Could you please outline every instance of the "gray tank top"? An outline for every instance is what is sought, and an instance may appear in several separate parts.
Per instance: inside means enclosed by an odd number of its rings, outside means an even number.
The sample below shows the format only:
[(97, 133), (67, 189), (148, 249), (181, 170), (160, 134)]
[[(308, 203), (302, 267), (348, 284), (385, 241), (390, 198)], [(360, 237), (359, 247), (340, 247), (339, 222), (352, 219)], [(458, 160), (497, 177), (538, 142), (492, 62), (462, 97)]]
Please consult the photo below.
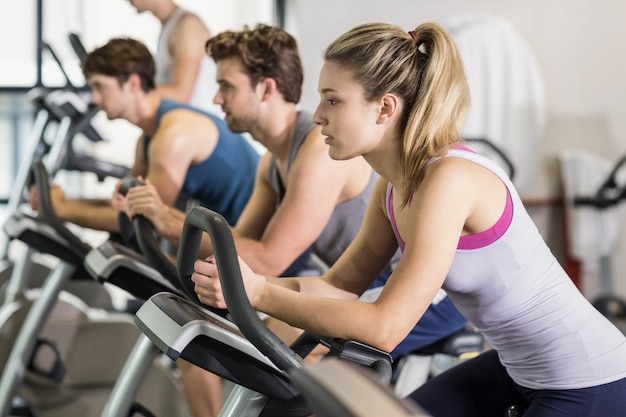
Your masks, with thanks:
[[(333, 264), (345, 250), (355, 237), (360, 228), (371, 193), (378, 178), (377, 174), (373, 172), (368, 184), (361, 194), (352, 199), (336, 205), (328, 223), (318, 238), (311, 247), (312, 251), (324, 262), (329, 266)], [(306, 137), (315, 126), (310, 113), (302, 111), (299, 114), (291, 148), (288, 155), (287, 166), (287, 172), (289, 172), (291, 165), (295, 159), (300, 148)], [(269, 170), (269, 178), (271, 186), (278, 196), (276, 205), (280, 205), (285, 193), (285, 189), (278, 173), (275, 159), (272, 155)]]

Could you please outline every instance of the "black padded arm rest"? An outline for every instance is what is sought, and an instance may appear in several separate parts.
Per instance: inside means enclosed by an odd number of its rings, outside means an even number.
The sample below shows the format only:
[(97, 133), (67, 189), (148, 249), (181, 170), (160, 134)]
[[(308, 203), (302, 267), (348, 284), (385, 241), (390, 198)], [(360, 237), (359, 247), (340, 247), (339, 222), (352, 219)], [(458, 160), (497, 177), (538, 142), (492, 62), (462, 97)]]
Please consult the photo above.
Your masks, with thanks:
[(133, 227), (138, 244), (141, 251), (148, 260), (150, 264), (154, 266), (176, 289), (181, 289), (180, 283), (175, 265), (167, 258), (162, 249), (159, 241), (154, 231), (153, 225), (146, 217), (138, 215), (133, 220)]
[(306, 357), (316, 346), (320, 344), (320, 336), (307, 331), (304, 331), (290, 346), (291, 349), (302, 358)]
[(87, 55), (87, 51), (82, 42), (79, 35), (73, 32), (68, 35), (69, 41), (76, 55), (81, 62), (85, 59)]
[(73, 151), (67, 155), (67, 159), (63, 169), (73, 171), (89, 172), (94, 173), (99, 181), (103, 181), (106, 177), (121, 178), (127, 175), (129, 171), (128, 167), (124, 165), (109, 162), (96, 159), (85, 153), (81, 153)]
[(374, 370), (381, 378), (386, 383), (390, 383), (392, 375), (392, 359), (389, 353), (357, 341), (340, 339), (331, 339), (321, 338), (321, 343), (327, 346), (330, 350), (329, 356), (334, 356), (365, 366)]

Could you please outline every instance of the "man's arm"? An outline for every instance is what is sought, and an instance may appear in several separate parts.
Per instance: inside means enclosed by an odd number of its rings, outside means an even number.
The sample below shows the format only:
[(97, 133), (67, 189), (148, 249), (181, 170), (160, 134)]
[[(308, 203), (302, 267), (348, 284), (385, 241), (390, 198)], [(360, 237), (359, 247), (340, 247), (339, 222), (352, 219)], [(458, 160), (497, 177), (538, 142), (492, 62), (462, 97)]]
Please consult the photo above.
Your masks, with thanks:
[(218, 131), (212, 120), (205, 116), (186, 109), (177, 109), (169, 112), (161, 119), (158, 130), (152, 138), (148, 151), (147, 166), (145, 178), (153, 184), (164, 204), (172, 206), (178, 197), (183, 187), (189, 168), (198, 161), (202, 161), (209, 157), (217, 142)]
[[(92, 200), (82, 199), (66, 199), (62, 189), (57, 185), (50, 186), (50, 198), (55, 213), (59, 219), (76, 224), (82, 227), (111, 232), (116, 232), (119, 230), (118, 221), (118, 211), (112, 207), (110, 200), (106, 200), (96, 199)], [(39, 210), (39, 197), (36, 187), (32, 186), (30, 190), (29, 197), (29, 201), (30, 205), (33, 210)]]
[(376, 184), (369, 201), (362, 226), (358, 234), (346, 250), (322, 277), (302, 277), (284, 278), (264, 277), (268, 282), (292, 290), (319, 297), (346, 299), (355, 299), (364, 292), (378, 274), (388, 263), (397, 249), (397, 242), (386, 213), (386, 195), (387, 181), (381, 177)]
[[(186, 213), (164, 204), (155, 188), (148, 179), (145, 186), (131, 188), (127, 195), (127, 212), (131, 217), (140, 214), (149, 219), (153, 225), (157, 234), (165, 238), (175, 245), (179, 245)], [(267, 173), (269, 169), (270, 154), (266, 153), (258, 163), (255, 185), (251, 196), (239, 219), (237, 225), (231, 230), (236, 239), (243, 236), (250, 239), (260, 239), (267, 224), (274, 213), (275, 207), (276, 195), (268, 184)], [(210, 240), (206, 234), (201, 241), (200, 256), (205, 257), (210, 256), (213, 252)]]
[[(268, 170), (270, 154), (263, 155), (259, 164), (254, 190), (250, 199), (233, 230), (237, 252), (255, 272), (265, 275), (278, 276), (308, 248), (313, 244), (326, 226), (336, 205), (344, 199), (347, 186), (351, 177), (355, 175), (362, 177), (363, 188), (369, 180), (372, 171), (360, 157), (349, 161), (334, 161), (329, 157), (327, 148), (318, 129), (315, 129), (302, 146), (286, 180), (286, 193), (280, 205), (275, 208), (276, 196), (269, 184)], [(157, 210), (162, 214), (153, 215), (149, 212), (160, 205), (153, 201), (140, 209), (136, 207), (132, 213), (145, 215), (153, 220), (154, 225), (161, 224), (156, 232), (170, 240), (175, 244), (179, 243), (184, 218), (171, 210)], [(210, 243), (205, 235), (203, 239), (200, 253), (203, 258), (213, 253)]]
[(118, 211), (111, 206), (110, 200), (90, 200), (68, 199), (61, 205), (55, 205), (55, 211), (60, 219), (70, 222), (82, 227), (114, 233), (119, 231)]
[(169, 52), (173, 59), (172, 68), (172, 78), (169, 84), (161, 84), (157, 86), (157, 90), (161, 96), (180, 102), (189, 102), (199, 72), (202, 59), (206, 57), (205, 44), (210, 37), (210, 33), (199, 17), (190, 13), (186, 13), (178, 22), (168, 41)]
[[(109, 232), (119, 232), (118, 211), (113, 205), (112, 199), (67, 199), (62, 189), (57, 185), (50, 185), (50, 196), (52, 205), (55, 213), (61, 220), (72, 223), (82, 227)], [(143, 140), (141, 137), (137, 142), (134, 166), (130, 169), (131, 175), (141, 175), (144, 169), (142, 164), (143, 156), (142, 146)], [(35, 186), (30, 188), (29, 195), (30, 205), (33, 210), (39, 210), (39, 197)]]
[[(346, 198), (346, 190), (355, 174), (364, 180), (360, 183), (365, 187), (371, 175), (371, 168), (360, 158), (348, 161), (334, 161), (328, 155), (328, 149), (318, 128), (311, 132), (301, 147), (285, 182), (286, 193), (281, 203), (274, 211), (259, 237), (253, 217), (242, 217), (235, 227), (237, 234), (235, 240), (238, 253), (255, 272), (265, 275), (278, 276), (301, 254), (313, 244), (326, 226), (336, 206)], [(267, 173), (262, 173), (267, 181)]]
[(147, 166), (145, 157), (144, 152), (145, 136), (141, 135), (136, 142), (134, 159), (133, 166), (130, 168), (129, 175), (137, 177), (138, 176), (145, 176), (147, 170)]
[[(211, 155), (218, 141), (218, 129), (209, 117), (187, 110), (172, 110), (163, 117), (158, 130), (153, 137), (148, 152), (148, 162), (145, 177), (146, 186), (133, 187), (128, 192), (125, 199), (125, 211), (131, 217), (141, 214), (150, 220), (157, 234), (169, 240), (175, 245), (179, 245), (185, 214), (172, 206), (179, 195), (190, 167), (198, 161), (203, 161)], [(212, 253), (208, 240), (202, 247), (208, 246), (204, 253)]]

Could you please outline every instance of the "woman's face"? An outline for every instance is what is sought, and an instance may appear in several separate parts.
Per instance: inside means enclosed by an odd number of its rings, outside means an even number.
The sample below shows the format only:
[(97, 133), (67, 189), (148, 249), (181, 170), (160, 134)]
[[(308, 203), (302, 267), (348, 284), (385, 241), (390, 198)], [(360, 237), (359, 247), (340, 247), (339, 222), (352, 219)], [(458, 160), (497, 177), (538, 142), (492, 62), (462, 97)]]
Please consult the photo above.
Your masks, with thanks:
[(331, 61), (324, 63), (320, 73), (318, 90), (320, 95), (320, 102), (313, 116), (314, 122), (322, 127), (322, 134), (326, 137), (325, 141), (329, 146), (329, 154), (333, 159), (344, 160), (366, 154), (375, 148), (380, 142), (382, 130), (378, 122), (380, 107), (377, 102), (366, 102), (362, 86), (354, 80), (350, 71)]

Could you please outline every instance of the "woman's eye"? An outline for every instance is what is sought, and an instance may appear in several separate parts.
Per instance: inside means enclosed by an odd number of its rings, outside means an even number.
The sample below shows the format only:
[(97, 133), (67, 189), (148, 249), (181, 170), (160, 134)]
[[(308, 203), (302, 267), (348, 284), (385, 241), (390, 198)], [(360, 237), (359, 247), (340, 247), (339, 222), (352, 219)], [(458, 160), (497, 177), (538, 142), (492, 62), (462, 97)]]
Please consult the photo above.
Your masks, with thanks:
[(328, 101), (331, 106), (333, 106), (337, 104), (338, 102), (338, 101), (333, 99), (329, 99)]

